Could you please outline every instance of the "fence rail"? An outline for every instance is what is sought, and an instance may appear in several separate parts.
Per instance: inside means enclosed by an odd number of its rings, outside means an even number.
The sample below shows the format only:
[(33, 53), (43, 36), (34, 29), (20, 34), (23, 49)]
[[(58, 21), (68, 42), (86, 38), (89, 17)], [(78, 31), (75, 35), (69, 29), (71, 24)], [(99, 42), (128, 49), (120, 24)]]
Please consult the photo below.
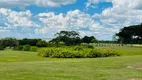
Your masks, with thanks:
[(123, 46), (130, 47), (142, 47), (142, 44), (122, 44), (110, 43), (90, 43), (88, 44), (93, 46), (100, 47), (119, 47)]

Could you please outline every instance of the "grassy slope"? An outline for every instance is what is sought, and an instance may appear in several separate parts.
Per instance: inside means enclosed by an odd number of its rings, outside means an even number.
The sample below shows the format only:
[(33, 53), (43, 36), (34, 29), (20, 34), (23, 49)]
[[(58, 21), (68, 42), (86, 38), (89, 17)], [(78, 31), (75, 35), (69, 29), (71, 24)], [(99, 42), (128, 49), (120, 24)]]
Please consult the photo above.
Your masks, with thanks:
[[(87, 59), (54, 59), (38, 57), (36, 54), (36, 53), (25, 52), (21, 52), (15, 51), (8, 50), (4, 51), (0, 51), (0, 80), (131, 80), (134, 78), (142, 79), (142, 70), (130, 69), (127, 68), (127, 66), (136, 66), (134, 65), (142, 66), (142, 55), (136, 56), (129, 56), (117, 57), (107, 58)], [(128, 55), (129, 51), (128, 54), (125, 50), (125, 54)], [(118, 47), (118, 51), (120, 51)], [(139, 55), (141, 53), (140, 51)]]

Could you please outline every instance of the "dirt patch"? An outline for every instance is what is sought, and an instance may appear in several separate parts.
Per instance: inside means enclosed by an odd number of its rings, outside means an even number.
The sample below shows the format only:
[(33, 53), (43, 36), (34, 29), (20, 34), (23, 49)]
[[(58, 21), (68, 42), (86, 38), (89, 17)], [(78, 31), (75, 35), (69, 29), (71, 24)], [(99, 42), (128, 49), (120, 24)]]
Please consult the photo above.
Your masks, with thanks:
[(134, 78), (135, 79), (130, 79), (133, 80), (142, 80), (142, 79)]
[[(127, 68), (137, 69), (142, 70), (142, 66), (128, 66)], [(141, 80), (142, 80), (142, 79), (141, 78)]]

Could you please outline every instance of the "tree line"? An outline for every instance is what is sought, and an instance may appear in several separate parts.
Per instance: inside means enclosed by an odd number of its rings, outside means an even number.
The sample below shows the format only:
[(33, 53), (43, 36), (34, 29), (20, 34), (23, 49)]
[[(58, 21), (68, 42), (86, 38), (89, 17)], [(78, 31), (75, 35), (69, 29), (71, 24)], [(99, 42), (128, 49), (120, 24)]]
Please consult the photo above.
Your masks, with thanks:
[(80, 45), (82, 43), (98, 43), (98, 40), (93, 36), (86, 36), (82, 38), (80, 38), (80, 36), (78, 32), (74, 31), (60, 31), (60, 32), (55, 34), (56, 37), (50, 41), (48, 42), (56, 44), (58, 45), (58, 44), (63, 42), (66, 46), (75, 45)]
[(116, 43), (118, 42), (122, 44), (142, 44), (142, 24), (138, 25), (134, 25), (126, 27), (124, 27), (124, 28), (120, 30), (120, 32), (115, 34), (116, 38), (117, 36), (117, 41), (99, 41), (93, 36), (85, 36), (82, 38), (81, 38), (79, 33), (75, 31), (60, 31), (60, 32), (55, 34), (55, 38), (54, 38), (47, 43), (46, 41), (39, 39), (29, 39), (25, 38), (20, 40), (18, 40), (15, 38), (8, 38), (0, 39), (0, 49), (5, 49), (3, 48), (10, 47), (10, 48), (20, 45), (27, 45), (41, 47), (46, 47), (50, 44), (51, 45), (58, 45), (63, 44), (67, 46), (78, 45), (80, 45), (82, 43), (88, 43), (86, 44), (93, 43)]
[(5, 39), (0, 39), (0, 50), (2, 50), (7, 47), (11, 48), (21, 45), (27, 45), (41, 47), (46, 47), (47, 46), (47, 42), (43, 40), (39, 39), (28, 39), (26, 38), (19, 40), (15, 38), (3, 38)]
[(122, 44), (142, 44), (142, 24), (138, 25), (134, 25), (126, 27), (125, 27), (122, 29), (121, 29), (119, 33), (116, 33), (116, 37), (118, 37), (117, 41), (118, 39), (118, 43), (119, 42)]
[(19, 40), (15, 38), (8, 38), (0, 39), (0, 49), (3, 49), (7, 47), (11, 48), (21, 45), (27, 45), (41, 47), (45, 47), (49, 46), (58, 45), (62, 44), (68, 46), (76, 45), (80, 45), (82, 43), (96, 43), (99, 41), (93, 36), (88, 37), (90, 36), (86, 36), (82, 38), (81, 39), (79, 33), (75, 31), (60, 31), (60, 32), (55, 34), (55, 39), (54, 37), (51, 41), (47, 42), (41, 39), (30, 39), (26, 38)]

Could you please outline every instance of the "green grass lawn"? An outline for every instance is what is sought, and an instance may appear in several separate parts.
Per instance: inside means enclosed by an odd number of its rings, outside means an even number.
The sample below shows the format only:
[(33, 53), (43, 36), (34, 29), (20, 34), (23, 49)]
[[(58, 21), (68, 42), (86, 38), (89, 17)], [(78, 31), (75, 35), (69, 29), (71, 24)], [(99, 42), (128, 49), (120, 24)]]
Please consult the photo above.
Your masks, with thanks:
[(97, 47), (97, 48), (106, 50), (104, 49), (111, 49), (122, 54), (124, 56), (129, 56), (138, 55), (142, 55), (142, 48), (134, 47)]
[[(114, 50), (122, 52), (125, 56), (117, 57), (101, 58), (73, 59), (65, 59), (49, 58), (45, 58), (37, 56), (37, 53), (30, 52), (26, 52), (14, 51), (10, 50), (0, 51), (0, 80), (142, 80), (142, 69), (131, 69), (126, 67), (131, 66), (141, 66), (142, 68), (142, 50), (139, 48), (132, 48), (124, 47), (122, 48), (113, 48)], [(104, 49), (106, 48), (101, 48)]]

